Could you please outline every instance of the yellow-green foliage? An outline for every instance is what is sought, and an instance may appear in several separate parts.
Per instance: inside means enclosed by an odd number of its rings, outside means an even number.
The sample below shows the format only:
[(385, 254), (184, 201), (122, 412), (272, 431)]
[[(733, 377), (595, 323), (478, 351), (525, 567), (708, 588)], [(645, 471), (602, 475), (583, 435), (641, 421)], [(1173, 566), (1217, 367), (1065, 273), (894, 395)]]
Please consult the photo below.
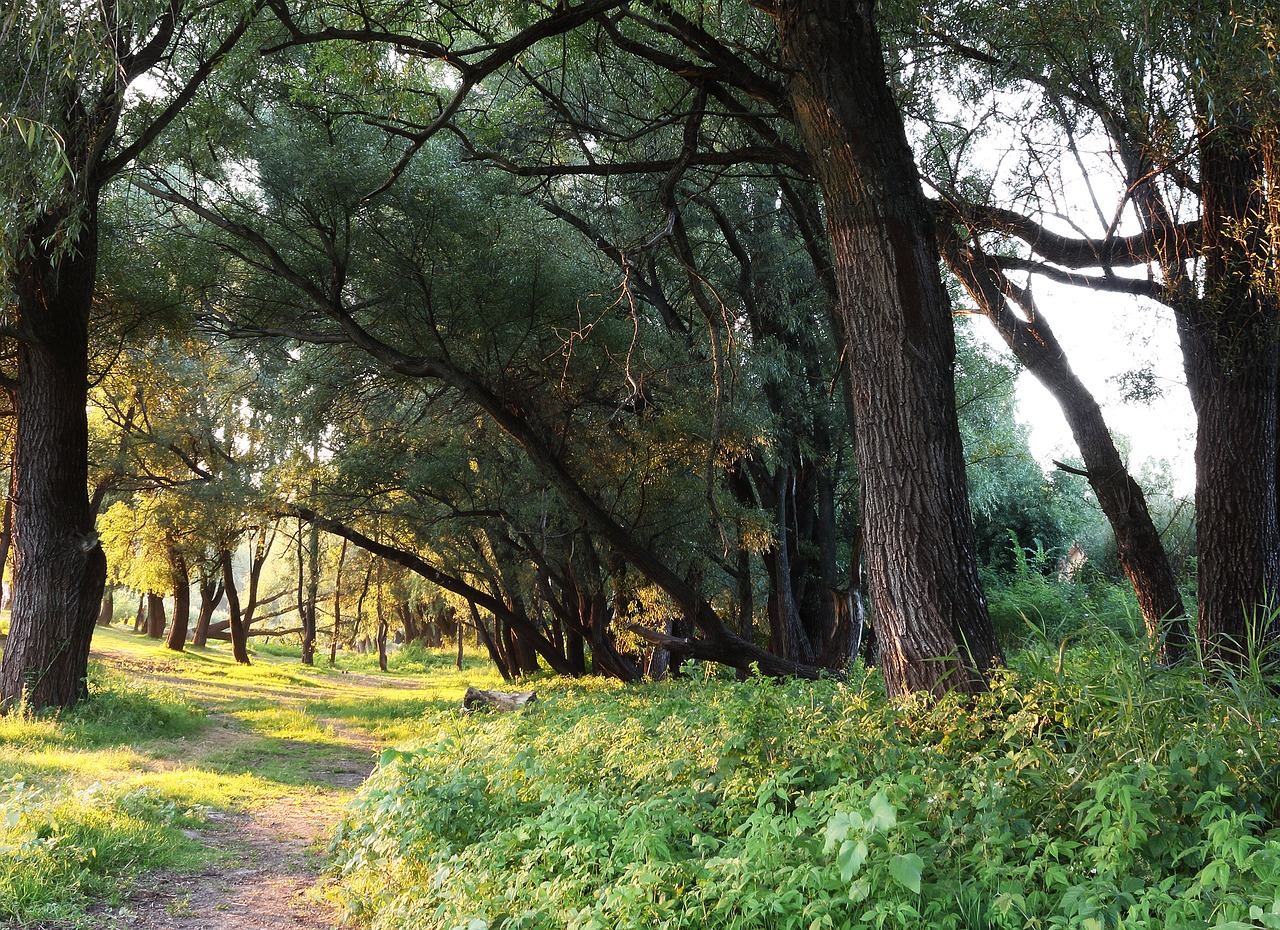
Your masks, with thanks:
[(991, 693), (973, 701), (947, 700), (933, 706), (891, 707), (872, 683), (730, 682), (706, 677), (628, 690), (563, 681), (539, 683), (540, 704), (523, 713), (466, 715), (453, 711), (429, 717), (416, 744), (390, 752), (351, 808), (336, 846), (351, 911), (377, 928), (769, 928), (1280, 927), (1280, 777), (1275, 766), (1278, 704), (1261, 686), (1225, 688), (1191, 671), (1152, 671), (1141, 653), (1117, 641), (1068, 654), (1062, 675), (1048, 659), (999, 676)]

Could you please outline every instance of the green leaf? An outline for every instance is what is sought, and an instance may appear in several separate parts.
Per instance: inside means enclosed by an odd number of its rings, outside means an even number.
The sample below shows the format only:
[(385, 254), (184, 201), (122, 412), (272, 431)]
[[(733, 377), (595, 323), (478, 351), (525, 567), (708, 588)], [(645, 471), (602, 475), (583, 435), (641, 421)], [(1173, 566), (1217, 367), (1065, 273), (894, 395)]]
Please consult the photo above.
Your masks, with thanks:
[(883, 791), (879, 793), (872, 799), (871, 806), (872, 817), (868, 825), (869, 831), (873, 833), (892, 828), (896, 825), (896, 807), (888, 801)]
[(840, 843), (845, 840), (851, 830), (861, 831), (863, 824), (863, 818), (857, 812), (838, 812), (831, 817), (828, 823), (825, 836), (824, 853), (830, 853)]
[(889, 867), (890, 875), (896, 882), (914, 893), (919, 894), (921, 890), (921, 877), (924, 863), (921, 857), (913, 853), (896, 855), (890, 860)]
[(383, 750), (379, 758), (379, 766), (385, 768), (397, 761), (409, 761), (413, 759), (414, 753), (399, 750), (392, 748)]
[(837, 860), (841, 870), (841, 881), (849, 882), (861, 869), (868, 855), (868, 846), (864, 840), (846, 840), (841, 846)]

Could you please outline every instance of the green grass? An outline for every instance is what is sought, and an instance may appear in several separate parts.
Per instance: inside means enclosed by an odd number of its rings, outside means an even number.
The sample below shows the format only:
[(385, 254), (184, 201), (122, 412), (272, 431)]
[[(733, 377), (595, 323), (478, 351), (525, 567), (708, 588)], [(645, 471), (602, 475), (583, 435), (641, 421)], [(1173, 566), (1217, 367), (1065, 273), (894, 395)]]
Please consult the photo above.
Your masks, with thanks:
[(210, 853), (182, 831), (205, 824), (210, 813), (241, 811), (275, 799), (297, 799), (304, 804), (319, 792), (333, 794), (332, 773), (358, 773), (383, 741), (407, 737), (423, 714), (457, 705), (467, 684), (494, 685), (496, 676), (472, 654), (467, 672), (453, 670), (453, 653), (414, 650), (393, 657), (391, 673), (378, 673), (375, 658), (339, 654), (338, 668), (301, 666), (296, 648), (254, 648), (252, 666), (237, 666), (224, 646), (174, 653), (160, 643), (117, 628), (97, 630), (93, 646), (107, 658), (91, 662), (88, 701), (60, 715), (12, 714), (0, 717), (0, 925), (93, 927), (85, 908), (92, 902), (117, 904), (133, 882), (157, 870), (198, 870)]
[(387, 675), (377, 671), (375, 657), (341, 656), (338, 669), (302, 667), (288, 648), (256, 648), (252, 667), (237, 666), (221, 645), (180, 654), (118, 629), (98, 633), (89, 702), (61, 716), (0, 716), (0, 924), (91, 927), (87, 902), (116, 902), (129, 883), (158, 869), (196, 869), (208, 853), (183, 834), (211, 815), (284, 799), (303, 810), (318, 796), (341, 797), (331, 778), (382, 745), (396, 744), (354, 802), (335, 847), (344, 900), (356, 924), (380, 928), (543, 930), (603, 928), (944, 928), (1280, 927), (1280, 703), (1262, 670), (1210, 678), (1194, 667), (1160, 670), (1131, 638), (1099, 625), (1062, 651), (1042, 637), (980, 699), (888, 706), (876, 673), (820, 682), (735, 681), (701, 668), (682, 681), (629, 687), (605, 680), (540, 679), (538, 704), (518, 713), (464, 713), (457, 707), (466, 685), (502, 686), (487, 664), (475, 658), (458, 674), (451, 650), (397, 652)]

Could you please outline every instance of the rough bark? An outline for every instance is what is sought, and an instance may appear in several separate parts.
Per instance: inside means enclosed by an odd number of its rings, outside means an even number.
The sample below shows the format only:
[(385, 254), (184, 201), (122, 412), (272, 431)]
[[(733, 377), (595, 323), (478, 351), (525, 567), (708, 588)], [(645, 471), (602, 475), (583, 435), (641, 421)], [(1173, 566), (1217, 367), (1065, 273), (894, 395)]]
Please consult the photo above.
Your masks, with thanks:
[(251, 665), (247, 650), (247, 629), (244, 623), (238, 594), (234, 579), (234, 567), (230, 549), (224, 549), (220, 555), (225, 595), (227, 600), (230, 622), (229, 628), (234, 660), (240, 664)]
[[(1083, 460), (1087, 478), (1112, 529), (1119, 561), (1135, 592), (1151, 645), (1163, 664), (1171, 664), (1184, 658), (1190, 634), (1178, 584), (1140, 487), (1127, 470), (1094, 397), (1075, 374), (1046, 319), (1038, 313), (1030, 296), (1014, 287), (990, 258), (965, 247), (944, 234), (942, 249), (945, 259), (1022, 365), (1054, 396), (1065, 416)], [(1021, 304), (1028, 319), (1016, 315), (1008, 305), (1009, 299)]]
[(1277, 517), (1277, 392), (1280, 387), (1280, 309), (1273, 289), (1258, 286), (1255, 275), (1273, 262), (1260, 195), (1267, 183), (1247, 125), (1236, 125), (1223, 113), (1220, 123), (1201, 138), (1201, 185), (1206, 286), (1204, 297), (1178, 305), (1185, 369), (1198, 423), (1195, 457), (1199, 611), (1198, 634), (1205, 659), (1241, 665), (1276, 632), (1275, 615), (1280, 582), (1280, 524)]
[(19, 316), (18, 381), (14, 393), (17, 416), (15, 463), (16, 510), (13, 535), (15, 588), (9, 634), (0, 668), (0, 705), (11, 707), (23, 703), (32, 708), (69, 707), (88, 694), (85, 682), (90, 642), (104, 589), (107, 563), (96, 533), (88, 495), (88, 454), (86, 405), (88, 385), (88, 326), (98, 254), (96, 201), (84, 208), (81, 233), (74, 255), (59, 257), (51, 254), (40, 231), (31, 237), (32, 254), (20, 258), (14, 282)]
[(183, 651), (187, 639), (190, 621), (190, 581), (186, 560), (180, 552), (175, 551), (171, 552), (171, 572), (174, 595), (174, 605), (173, 616), (166, 642), (168, 648), (175, 651)]
[(838, 294), (833, 331), (843, 334), (849, 364), (870, 597), (881, 648), (881, 665), (889, 694), (983, 690), (987, 668), (1003, 661), (979, 582), (954, 392), (954, 341), (949, 302), (940, 278), (932, 225), (898, 108), (890, 92), (871, 1), (793, 0), (771, 5), (779, 27), (783, 63), (789, 68), (788, 95), (797, 125), (823, 191)]

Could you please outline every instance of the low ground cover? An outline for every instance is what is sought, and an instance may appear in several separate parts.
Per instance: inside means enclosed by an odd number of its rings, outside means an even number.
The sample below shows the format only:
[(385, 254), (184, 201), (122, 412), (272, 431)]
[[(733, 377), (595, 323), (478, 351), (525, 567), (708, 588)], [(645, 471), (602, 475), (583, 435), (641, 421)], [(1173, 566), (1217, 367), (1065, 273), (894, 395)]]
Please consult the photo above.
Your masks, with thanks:
[(681, 681), (629, 689), (601, 682), (543, 681), (533, 710), (508, 714), (428, 713), (414, 742), (389, 752), (351, 807), (336, 844), (348, 909), (374, 928), (766, 928), (1280, 927), (1280, 769), (1276, 766), (1280, 708), (1262, 678), (1209, 680), (1197, 669), (1156, 670), (1139, 648), (1099, 631), (1089, 648), (1027, 653), (976, 702), (887, 707), (874, 677), (838, 682), (726, 681), (700, 670)]

